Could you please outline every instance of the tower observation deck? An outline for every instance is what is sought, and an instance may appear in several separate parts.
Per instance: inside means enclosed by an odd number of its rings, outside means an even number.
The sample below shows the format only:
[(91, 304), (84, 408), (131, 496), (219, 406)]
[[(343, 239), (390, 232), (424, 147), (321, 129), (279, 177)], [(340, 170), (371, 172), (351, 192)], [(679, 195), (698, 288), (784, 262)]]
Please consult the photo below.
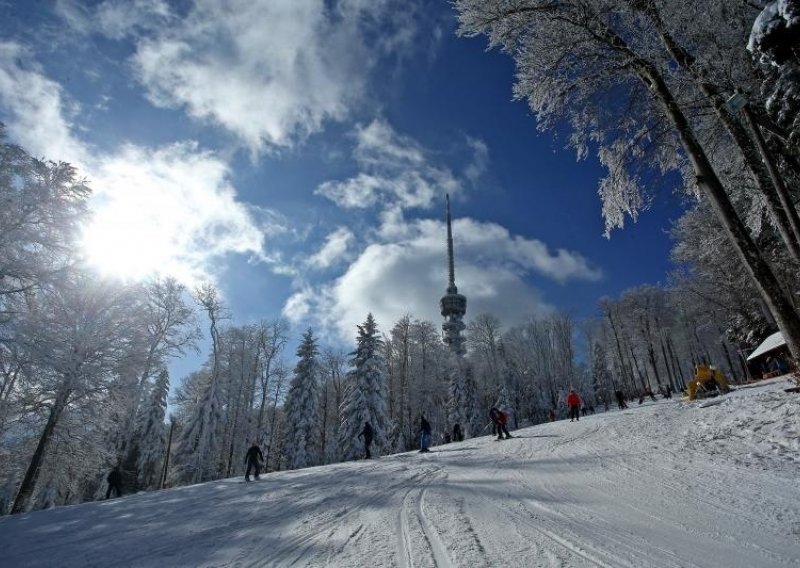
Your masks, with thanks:
[(466, 328), (463, 319), (466, 312), (467, 299), (464, 295), (459, 294), (455, 283), (453, 242), (452, 233), (449, 194), (446, 194), (446, 203), (447, 241), (449, 277), (446, 293), (440, 300), (441, 315), (446, 319), (442, 325), (444, 342), (456, 355), (463, 355), (466, 351), (464, 344), (466, 339), (460, 333)]

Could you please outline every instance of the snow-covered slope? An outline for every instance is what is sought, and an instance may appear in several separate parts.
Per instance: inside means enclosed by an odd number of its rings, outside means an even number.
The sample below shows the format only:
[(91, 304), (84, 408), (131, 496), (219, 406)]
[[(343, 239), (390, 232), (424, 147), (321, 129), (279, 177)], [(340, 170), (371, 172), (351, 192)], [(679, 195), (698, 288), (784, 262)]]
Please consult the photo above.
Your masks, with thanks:
[(0, 566), (168, 566), (172, 567), (323, 566), (478, 566), (739, 567), (800, 567), (800, 396), (783, 393), (785, 379), (757, 387), (739, 390), (714, 407), (668, 400), (582, 418), (578, 423), (562, 421), (517, 431), (518, 438), (498, 443), (486, 437), (435, 448), (431, 454), (410, 453), (365, 461), (273, 474), (249, 485), (235, 479), (0, 519)]

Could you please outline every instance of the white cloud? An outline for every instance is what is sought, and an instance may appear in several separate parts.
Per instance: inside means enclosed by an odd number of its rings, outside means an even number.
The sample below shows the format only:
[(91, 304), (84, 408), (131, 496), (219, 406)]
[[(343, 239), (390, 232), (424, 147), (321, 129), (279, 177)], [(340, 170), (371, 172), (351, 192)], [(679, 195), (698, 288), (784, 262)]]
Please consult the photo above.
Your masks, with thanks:
[(375, 205), (382, 190), (390, 184), (385, 178), (363, 173), (359, 173), (358, 175), (341, 182), (325, 182), (318, 187), (315, 193), (326, 197), (335, 202), (338, 206), (346, 208), (367, 208)]
[(93, 217), (85, 230), (85, 247), (88, 257), (100, 268), (116, 275), (139, 278), (158, 272), (171, 274), (189, 283), (211, 277), (212, 269), (219, 258), (228, 253), (248, 254), (274, 264), (275, 258), (264, 253), (263, 238), (285, 230), (286, 222), (267, 210), (253, 208), (239, 202), (229, 180), (230, 174), (227, 164), (213, 153), (199, 149), (196, 143), (186, 142), (153, 149), (127, 145), (110, 152), (91, 151), (72, 131), (72, 126), (65, 116), (69, 114), (60, 85), (46, 77), (18, 44), (3, 41), (0, 45), (0, 101), (6, 112), (4, 118), (11, 139), (35, 155), (72, 162), (87, 179), (94, 192), (90, 200)]
[(308, 259), (307, 264), (313, 268), (322, 269), (330, 267), (344, 256), (347, 252), (350, 245), (354, 239), (353, 233), (345, 227), (339, 227), (327, 236), (325, 243), (319, 251)]
[(113, 39), (121, 39), (141, 30), (151, 30), (174, 23), (175, 17), (171, 12), (168, 3), (163, 0), (107, 0), (97, 7), (96, 19), (103, 34)]
[(297, 322), (306, 320), (309, 316), (314, 300), (315, 293), (309, 286), (304, 288), (292, 294), (285, 303), (283, 309), (283, 314), (291, 321)]
[(86, 34), (90, 32), (92, 27), (91, 18), (87, 8), (77, 0), (56, 0), (54, 10), (69, 26), (72, 29), (82, 34)]
[[(362, 321), (368, 312), (372, 312), (385, 331), (407, 312), (418, 318), (439, 321), (438, 302), (447, 285), (445, 227), (442, 221), (422, 220), (406, 223), (393, 216), (396, 225), (378, 233), (392, 237), (368, 244), (337, 281), (312, 289), (306, 285), (285, 304), (284, 315), (294, 321), (319, 325), (343, 340), (351, 340), (356, 324)], [(543, 301), (537, 289), (529, 283), (531, 277), (539, 276), (563, 282), (570, 279), (597, 280), (602, 274), (578, 254), (563, 250), (553, 253), (540, 241), (512, 235), (500, 225), (461, 218), (454, 222), (456, 266), (456, 281), (460, 292), (468, 297), (468, 317), (484, 312), (494, 313), (507, 323), (515, 323), (530, 315), (546, 313), (554, 308)]]
[(55, 10), (74, 32), (85, 35), (100, 34), (112, 39), (131, 41), (135, 48), (131, 67), (150, 101), (157, 106), (184, 109), (189, 116), (218, 125), (231, 132), (254, 153), (290, 147), (323, 128), (326, 121), (346, 119), (356, 105), (370, 99), (366, 85), (378, 62), (387, 59), (395, 64), (420, 45), (416, 39), (425, 15), (419, 1), (393, 0), (201, 0), (182, 5), (166, 0), (104, 0), (90, 7), (76, 0), (56, 0)]
[(159, 272), (174, 275), (187, 283), (209, 278), (211, 260), (227, 253), (261, 255), (265, 233), (255, 222), (247, 207), (236, 200), (235, 190), (229, 183), (227, 165), (211, 153), (200, 151), (195, 143), (181, 143), (153, 150), (128, 145), (98, 164), (92, 185), (96, 188), (94, 219), (86, 229), (84, 240), (90, 259), (113, 274), (132, 277)]
[(473, 151), (473, 160), (467, 166), (465, 170), (464, 175), (473, 185), (477, 184), (481, 176), (485, 173), (488, 168), (489, 160), (489, 149), (485, 142), (479, 139), (468, 137), (467, 142)]
[(190, 116), (219, 125), (233, 133), (255, 154), (268, 148), (289, 147), (321, 129), (327, 120), (344, 120), (356, 103), (363, 100), (368, 75), (385, 50), (398, 44), (409, 45), (414, 33), (413, 21), (392, 19), (397, 3), (385, 1), (366, 2), (349, 0), (332, 4), (324, 0), (202, 0), (194, 3), (187, 14), (179, 18), (164, 11), (164, 3), (154, 0), (133, 3), (105, 2), (97, 9), (98, 31), (116, 38), (137, 24), (142, 31), (134, 38), (138, 49), (133, 59), (134, 69), (150, 100), (158, 106), (185, 109)]
[(0, 102), (6, 114), (4, 121), (10, 137), (33, 155), (57, 161), (67, 161), (78, 167), (82, 166), (87, 158), (86, 147), (72, 136), (70, 118), (77, 110), (77, 106), (64, 101), (60, 85), (43, 75), (39, 67), (25, 48), (15, 42), (0, 42)]
[(78, 0), (56, 0), (55, 11), (73, 30), (81, 34), (86, 35), (97, 32), (113, 39), (119, 39), (169, 24), (174, 18), (165, 0), (106, 0), (92, 9)]
[(380, 202), (383, 207), (428, 208), (445, 193), (457, 193), (462, 185), (449, 169), (431, 164), (424, 149), (415, 141), (399, 134), (383, 119), (375, 119), (368, 125), (358, 127), (355, 132), (356, 144), (353, 156), (362, 171), (357, 175), (342, 181), (328, 181), (318, 187), (315, 193), (325, 196), (343, 208), (361, 208), (370, 207)]

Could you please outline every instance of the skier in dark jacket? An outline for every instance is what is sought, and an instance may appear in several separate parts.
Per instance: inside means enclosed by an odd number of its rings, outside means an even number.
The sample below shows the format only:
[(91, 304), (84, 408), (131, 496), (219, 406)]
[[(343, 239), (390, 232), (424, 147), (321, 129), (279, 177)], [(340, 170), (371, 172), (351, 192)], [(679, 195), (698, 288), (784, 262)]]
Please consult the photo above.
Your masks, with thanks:
[(456, 423), (453, 428), (452, 440), (455, 442), (460, 442), (464, 440), (464, 436), (460, 424)]
[(423, 415), (421, 416), (420, 427), (421, 434), (420, 437), (420, 452), (422, 453), (429, 452), (429, 447), (431, 439), (431, 427), (429, 423)]
[(628, 408), (623, 394), (621, 390), (616, 390), (615, 392), (615, 396), (620, 410)]
[(263, 455), (259, 447), (255, 441), (253, 444), (248, 450), (245, 457), (246, 466), (245, 481), (250, 481), (250, 473), (253, 469), (255, 474), (255, 480), (259, 480), (260, 468), (260, 461), (263, 461)]
[(505, 413), (494, 407), (490, 410), (489, 415), (493, 423), (498, 434), (498, 440), (502, 440), (505, 433), (505, 439), (512, 438), (511, 434), (508, 432), (506, 424), (507, 422), (507, 417)]
[(114, 466), (116, 467), (109, 473), (107, 477), (108, 487), (106, 495), (106, 499), (109, 499), (113, 490), (119, 498), (122, 494), (122, 476), (118, 466)]
[(370, 446), (373, 440), (374, 432), (372, 427), (367, 420), (364, 425), (364, 429), (362, 431), (358, 436), (359, 439), (363, 438), (365, 447), (365, 459), (371, 459)]

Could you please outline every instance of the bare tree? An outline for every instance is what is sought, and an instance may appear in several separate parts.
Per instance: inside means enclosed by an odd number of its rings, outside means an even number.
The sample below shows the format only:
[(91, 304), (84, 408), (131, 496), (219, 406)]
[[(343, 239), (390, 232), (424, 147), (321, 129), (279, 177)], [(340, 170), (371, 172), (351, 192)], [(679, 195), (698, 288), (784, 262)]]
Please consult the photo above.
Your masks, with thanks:
[(256, 428), (259, 438), (264, 427), (265, 411), (266, 404), (269, 394), (269, 383), (276, 373), (276, 363), (282, 354), (288, 340), (289, 323), (283, 319), (277, 319), (268, 322), (263, 320), (259, 325), (259, 349), (260, 373), (259, 377), (260, 387), (260, 396), (258, 416)]

